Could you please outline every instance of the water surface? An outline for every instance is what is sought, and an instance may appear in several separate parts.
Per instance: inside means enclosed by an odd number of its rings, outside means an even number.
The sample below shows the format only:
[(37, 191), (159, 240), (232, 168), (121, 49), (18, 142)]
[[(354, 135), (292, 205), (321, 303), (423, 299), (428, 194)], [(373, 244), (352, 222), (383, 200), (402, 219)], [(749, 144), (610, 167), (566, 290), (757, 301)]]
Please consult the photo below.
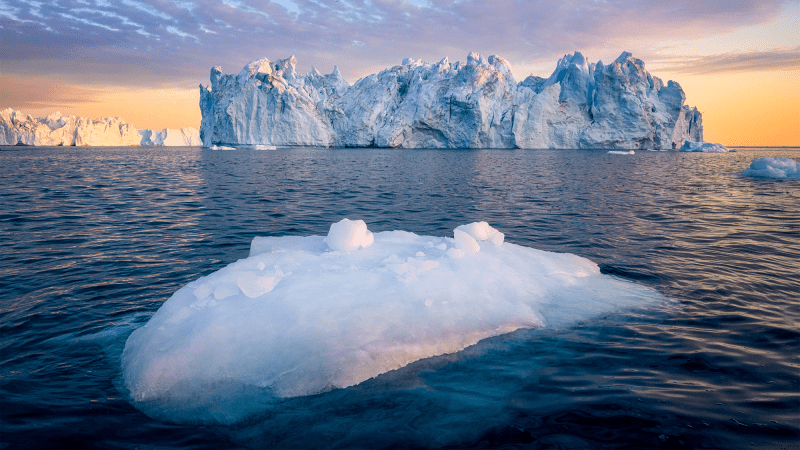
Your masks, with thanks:
[[(738, 175), (755, 158), (766, 156), (800, 159), (799, 149), (745, 149), (725, 155), (642, 151), (634, 155), (610, 155), (598, 150), (434, 150), (304, 149), (222, 152), (196, 148), (3, 148), (0, 154), (0, 441), (7, 448), (789, 448), (800, 440), (800, 181), (753, 180)], [(402, 229), (419, 234), (450, 236), (457, 225), (483, 219), (506, 234), (507, 242), (588, 257), (608, 273), (652, 287), (670, 299), (666, 303), (616, 312), (565, 328), (528, 330), (488, 340), (460, 353), (424, 360), (347, 389), (288, 400), (234, 425), (172, 423), (149, 417), (130, 405), (120, 374), (119, 358), (128, 335), (144, 323), (179, 287), (247, 255), (253, 236), (326, 234), (330, 223), (345, 217), (365, 219), (371, 231)]]

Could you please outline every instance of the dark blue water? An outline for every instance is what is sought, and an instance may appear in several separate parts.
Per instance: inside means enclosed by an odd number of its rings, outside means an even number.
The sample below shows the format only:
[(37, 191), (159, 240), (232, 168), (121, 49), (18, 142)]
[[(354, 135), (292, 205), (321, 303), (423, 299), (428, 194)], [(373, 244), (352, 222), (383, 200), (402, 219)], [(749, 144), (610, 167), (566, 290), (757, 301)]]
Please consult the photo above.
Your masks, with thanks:
[[(754, 158), (765, 156), (800, 158), (799, 149), (744, 149), (730, 155), (642, 152), (630, 156), (608, 155), (603, 151), (441, 151), (308, 149), (218, 152), (193, 148), (2, 148), (0, 158), (0, 448), (676, 448), (798, 448), (800, 434), (800, 182), (745, 179), (738, 175)], [(129, 334), (144, 323), (179, 287), (247, 255), (253, 236), (326, 234), (330, 223), (345, 217), (364, 219), (372, 231), (400, 229), (428, 235), (450, 236), (457, 225), (482, 219), (504, 232), (508, 241), (545, 250), (574, 253), (594, 260), (603, 271), (658, 289), (670, 302), (618, 312), (560, 329), (525, 330), (484, 342), (457, 354), (423, 360), (355, 386), (318, 395), (288, 399), (234, 426), (170, 423), (150, 418), (130, 405), (120, 374), (120, 355)]]

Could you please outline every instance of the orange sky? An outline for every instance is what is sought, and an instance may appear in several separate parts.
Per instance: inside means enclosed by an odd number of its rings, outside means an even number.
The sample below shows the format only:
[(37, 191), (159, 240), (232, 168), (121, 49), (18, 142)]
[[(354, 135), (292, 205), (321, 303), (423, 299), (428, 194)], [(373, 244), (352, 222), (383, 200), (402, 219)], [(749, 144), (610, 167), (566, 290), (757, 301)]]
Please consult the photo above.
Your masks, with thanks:
[[(678, 80), (687, 95), (687, 104), (698, 107), (703, 114), (704, 134), (705, 141), (721, 143), (728, 146), (800, 146), (800, 71), (763, 71), (755, 72), (695, 75), (655, 72), (661, 78)], [(36, 117), (46, 115), (57, 110), (64, 114), (73, 114), (89, 117), (118, 116), (140, 128), (179, 128), (189, 126), (199, 128), (200, 118), (198, 87), (183, 89), (175, 88), (156, 89), (148, 88), (106, 88), (95, 91), (85, 86), (65, 85), (64, 89), (75, 91), (91, 91), (94, 101), (62, 105), (58, 107), (26, 108), (22, 111)], [(0, 82), (22, 82), (5, 76)]]
[(717, 142), (729, 146), (800, 146), (800, 71), (789, 72), (771, 71), (762, 72), (731, 73), (700, 75), (675, 75), (671, 77), (680, 83), (687, 95), (687, 104), (695, 106), (703, 113), (704, 139), (709, 142)]

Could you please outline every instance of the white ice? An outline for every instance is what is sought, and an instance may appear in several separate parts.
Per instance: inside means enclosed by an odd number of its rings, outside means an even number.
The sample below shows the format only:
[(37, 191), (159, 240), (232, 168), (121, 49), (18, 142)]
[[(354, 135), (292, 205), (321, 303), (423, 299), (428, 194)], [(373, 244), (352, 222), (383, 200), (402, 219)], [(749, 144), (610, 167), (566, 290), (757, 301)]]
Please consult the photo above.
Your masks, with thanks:
[(280, 397), (302, 396), (350, 386), (424, 358), (456, 352), (485, 338), (524, 328), (567, 325), (618, 309), (662, 298), (656, 291), (602, 273), (594, 262), (572, 254), (547, 252), (504, 242), (504, 234), (481, 221), (456, 228), (453, 238), (425, 236), (403, 231), (370, 232), (362, 220), (345, 220), (332, 225), (328, 236), (257, 237), (253, 240), (249, 256), (181, 288), (159, 308), (146, 325), (131, 333), (122, 355), (123, 377), (134, 403), (150, 414), (175, 420), (199, 420), (236, 421)]
[(749, 168), (743, 170), (741, 176), (763, 178), (786, 179), (795, 179), (800, 178), (800, 165), (792, 159), (786, 158), (781, 158), (764, 157), (756, 159), (752, 162)]
[(119, 117), (92, 119), (72, 115), (64, 116), (57, 112), (44, 117), (34, 118), (19, 111), (8, 108), (0, 111), (0, 145), (61, 146), (201, 146), (199, 130), (190, 127), (178, 129), (148, 130), (139, 130)]
[(730, 152), (731, 150), (721, 144), (715, 143), (711, 143), (699, 141), (690, 141), (686, 140), (679, 150), (682, 152), (694, 152), (715, 153)]
[(636, 153), (632, 150), (629, 151), (610, 151), (606, 152), (609, 154), (622, 155), (632, 155)]
[(647, 71), (643, 61), (626, 52), (610, 64), (590, 63), (579, 51), (559, 59), (553, 73), (546, 79), (532, 75), (518, 82), (508, 61), (497, 55), (485, 57), (473, 52), (462, 62), (451, 63), (446, 57), (434, 64), (406, 57), (401, 64), (362, 78), (350, 86), (335, 67), (331, 74), (323, 75), (315, 69), (305, 75), (298, 74), (294, 56), (272, 62), (266, 57), (249, 63), (237, 74), (223, 74), (220, 66), (211, 69), (209, 86), (200, 86), (201, 128), (205, 145), (246, 145), (425, 148), (530, 148), (677, 149), (686, 140), (703, 140), (702, 113), (685, 104), (685, 94), (678, 83), (664, 82)]

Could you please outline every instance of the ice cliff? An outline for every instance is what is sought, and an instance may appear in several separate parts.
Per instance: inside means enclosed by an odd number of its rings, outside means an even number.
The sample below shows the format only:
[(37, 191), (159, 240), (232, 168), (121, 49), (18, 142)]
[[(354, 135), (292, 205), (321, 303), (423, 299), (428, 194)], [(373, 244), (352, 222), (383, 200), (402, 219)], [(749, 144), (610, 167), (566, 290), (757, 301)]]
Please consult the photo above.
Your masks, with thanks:
[(204, 145), (249, 145), (431, 148), (546, 148), (679, 149), (686, 140), (702, 141), (702, 116), (695, 108), (684, 105), (686, 96), (679, 84), (672, 81), (665, 83), (645, 70), (644, 62), (626, 52), (610, 64), (590, 63), (579, 52), (560, 59), (553, 74), (547, 79), (531, 76), (520, 82), (515, 81), (509, 62), (498, 56), (483, 57), (471, 52), (465, 62), (450, 63), (446, 57), (434, 65), (408, 58), (399, 65), (361, 79), (350, 86), (335, 67), (332, 74), (322, 75), (315, 69), (305, 75), (297, 75), (294, 56), (273, 62), (265, 58), (248, 63), (238, 75), (223, 74), (219, 67), (212, 67), (209, 86), (200, 86), (201, 136)]
[(139, 130), (117, 117), (113, 118), (90, 119), (76, 116), (63, 116), (59, 113), (54, 113), (42, 118), (35, 118), (10, 108), (0, 111), (0, 145), (64, 146), (202, 146), (198, 130), (192, 128), (153, 130)]

